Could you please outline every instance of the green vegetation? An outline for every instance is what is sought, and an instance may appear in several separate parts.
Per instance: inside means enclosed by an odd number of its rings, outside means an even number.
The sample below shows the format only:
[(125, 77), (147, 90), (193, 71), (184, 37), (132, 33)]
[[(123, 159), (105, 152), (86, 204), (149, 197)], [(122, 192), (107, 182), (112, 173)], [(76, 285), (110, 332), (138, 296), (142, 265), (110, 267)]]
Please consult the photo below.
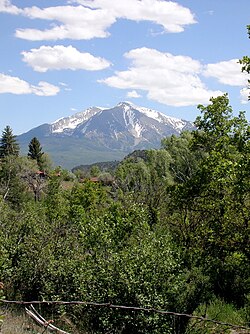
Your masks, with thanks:
[(12, 129), (11, 130), (10, 126), (6, 126), (2, 134), (0, 146), (0, 158), (4, 158), (11, 155), (16, 156), (20, 155), (19, 154), (19, 146), (16, 140), (14, 134), (13, 136)]
[(44, 168), (44, 160), (43, 158), (44, 152), (42, 152), (42, 148), (39, 141), (35, 136), (30, 142), (29, 145), (28, 157), (36, 161), (38, 166), (39, 166), (40, 170), (43, 170)]
[[(76, 166), (80, 166), (83, 162), (83, 157), (86, 164), (92, 164), (98, 161), (109, 161), (120, 160), (125, 157), (126, 153), (118, 150), (114, 151), (107, 148), (106, 151), (101, 144), (98, 148), (98, 143), (85, 138), (80, 138), (55, 136), (52, 141), (49, 137), (42, 135), (41, 139), (36, 132), (36, 135), (40, 142), (43, 148), (44, 152), (52, 156), (53, 154), (53, 160), (56, 165), (60, 165), (69, 170)], [(24, 137), (20, 142), (21, 151), (23, 155), (27, 155), (28, 151), (28, 147), (27, 142), (30, 142), (30, 138)], [(20, 140), (20, 135), (18, 139)]]
[[(42, 149), (38, 140), (34, 140), (28, 157), (18, 157), (14, 137), (10, 136), (15, 151), (8, 150), (1, 155), (0, 172), (0, 281), (4, 283), (4, 294), (6, 299), (23, 300), (73, 300), (150, 308), (209, 317), (216, 320), (250, 327), (250, 277), (249, 273), (250, 247), (250, 165), (250, 129), (243, 112), (234, 117), (227, 95), (211, 99), (209, 106), (199, 106), (200, 114), (195, 123), (197, 128), (194, 132), (186, 132), (163, 140), (161, 149), (138, 151), (125, 158), (111, 174), (105, 173), (99, 167), (90, 166), (88, 171), (90, 180), (82, 179), (79, 170), (73, 175), (59, 168), (53, 170), (47, 166), (45, 174), (37, 173), (41, 168)], [(50, 318), (52, 313), (58, 326), (70, 331), (85, 333), (156, 333), (230, 333), (228, 327), (202, 322), (184, 317), (89, 306), (41, 306), (42, 313)], [(90, 182), (93, 176), (98, 177), (101, 182)], [(66, 316), (67, 322), (61, 321)]]

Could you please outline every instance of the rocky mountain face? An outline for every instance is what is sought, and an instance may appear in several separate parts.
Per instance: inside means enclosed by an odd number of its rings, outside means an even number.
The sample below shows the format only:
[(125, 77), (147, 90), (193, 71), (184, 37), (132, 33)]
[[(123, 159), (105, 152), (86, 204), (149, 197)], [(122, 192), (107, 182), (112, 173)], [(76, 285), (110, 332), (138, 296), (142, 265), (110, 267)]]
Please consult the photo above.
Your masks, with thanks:
[(92, 107), (68, 117), (62, 118), (50, 124), (44, 124), (17, 137), (22, 147), (28, 144), (31, 139), (36, 136), (40, 141), (44, 151), (49, 153), (57, 165), (59, 164), (66, 168), (72, 168), (78, 164), (91, 163), (101, 161), (118, 160), (133, 150), (138, 149), (158, 148), (162, 138), (173, 134), (178, 135), (184, 130), (190, 130), (194, 128), (191, 122), (171, 117), (157, 111), (142, 107), (139, 107), (127, 102), (121, 102), (115, 107), (108, 109), (96, 107)]

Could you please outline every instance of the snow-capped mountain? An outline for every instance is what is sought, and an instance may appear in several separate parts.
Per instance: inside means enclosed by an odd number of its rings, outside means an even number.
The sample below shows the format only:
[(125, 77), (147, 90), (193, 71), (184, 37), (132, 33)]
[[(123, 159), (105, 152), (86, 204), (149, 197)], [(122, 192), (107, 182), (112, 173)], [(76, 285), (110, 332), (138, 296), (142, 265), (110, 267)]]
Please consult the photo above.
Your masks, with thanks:
[(190, 122), (185, 121), (170, 117), (154, 110), (136, 106), (127, 102), (122, 102), (113, 108), (100, 110), (83, 122), (77, 125), (73, 133), (74, 136), (88, 138), (97, 142), (108, 148), (126, 150), (131, 150), (131, 148), (159, 147), (161, 139), (165, 136), (173, 134), (178, 134), (186, 128), (192, 126)]
[(134, 104), (127, 102), (122, 102), (110, 109), (97, 107), (91, 107), (82, 112), (79, 112), (71, 116), (59, 119), (51, 124), (51, 134), (59, 134), (83, 136), (89, 137), (91, 138), (95, 136), (109, 136), (116, 140), (125, 136), (132, 136), (137, 142), (150, 138), (150, 132), (155, 132), (162, 136), (172, 133), (180, 133), (186, 127), (192, 126), (190, 122), (189, 122), (165, 115), (164, 114), (154, 110), (142, 107), (135, 106)]
[[(50, 124), (44, 124), (18, 137), (21, 144), (28, 146), (29, 141), (36, 136), (41, 143), (45, 151), (49, 153), (57, 164), (74, 166), (80, 164), (102, 161), (117, 160), (136, 149), (143, 149), (156, 148), (160, 147), (161, 139), (172, 134), (178, 135), (184, 130), (189, 130), (195, 128), (191, 122), (171, 117), (157, 111), (143, 107), (139, 107), (129, 102), (122, 102), (112, 108), (92, 107), (68, 117), (64, 117)], [(66, 159), (71, 161), (65, 164)]]
[(62, 133), (70, 135), (77, 126), (82, 123), (86, 121), (97, 113), (103, 110), (97, 107), (92, 107), (90, 108), (89, 108), (83, 112), (79, 112), (75, 114), (72, 116), (65, 117), (55, 121), (51, 124), (52, 129), (52, 133)]

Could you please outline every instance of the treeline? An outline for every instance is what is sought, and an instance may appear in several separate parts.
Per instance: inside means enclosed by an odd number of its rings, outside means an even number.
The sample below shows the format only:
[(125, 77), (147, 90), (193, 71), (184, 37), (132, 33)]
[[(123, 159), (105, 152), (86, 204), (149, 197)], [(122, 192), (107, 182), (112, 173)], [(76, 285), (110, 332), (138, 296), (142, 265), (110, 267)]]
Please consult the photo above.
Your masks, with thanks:
[[(117, 167), (110, 184), (79, 180), (77, 176), (69, 178), (63, 171), (51, 169), (38, 143), (34, 144), (38, 149), (30, 146), (28, 157), (19, 157), (15, 138), (11, 133), (12, 150), (6, 152), (5, 139), (7, 133), (3, 133), (0, 151), (0, 253), (0, 281), (4, 283), (5, 298), (19, 300), (74, 300), (151, 308), (205, 316), (250, 327), (250, 277), (249, 273), (250, 255), (249, 225), (250, 215), (250, 128), (243, 112), (234, 117), (228, 99), (225, 95), (212, 99), (208, 106), (199, 105), (200, 114), (195, 123), (197, 130), (163, 139), (161, 149), (138, 152), (124, 159)], [(82, 306), (43, 307), (42, 312), (53, 313), (63, 328), (84, 333), (135, 333), (226, 333), (228, 329), (195, 321), (185, 317), (162, 316), (158, 314)], [(47, 171), (43, 176), (36, 173), (42, 170)]]

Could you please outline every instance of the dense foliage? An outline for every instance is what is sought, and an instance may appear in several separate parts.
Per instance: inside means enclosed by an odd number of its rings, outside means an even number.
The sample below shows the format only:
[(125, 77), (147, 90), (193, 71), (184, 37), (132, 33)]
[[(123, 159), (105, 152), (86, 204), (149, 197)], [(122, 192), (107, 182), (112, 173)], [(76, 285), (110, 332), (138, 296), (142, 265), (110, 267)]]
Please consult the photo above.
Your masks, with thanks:
[[(162, 141), (162, 148), (158, 150), (139, 151), (125, 158), (118, 166), (109, 182), (96, 182), (71, 176), (60, 169), (48, 170), (41, 176), (39, 158), (42, 151), (39, 142), (34, 140), (29, 157), (18, 157), (12, 153), (2, 156), (0, 167), (0, 281), (4, 283), (6, 298), (25, 300), (75, 300), (160, 309), (182, 313), (207, 315), (222, 321), (235, 322), (250, 326), (250, 277), (249, 273), (250, 251), (250, 145), (249, 141), (250, 129), (243, 112), (234, 117), (227, 95), (212, 99), (208, 106), (199, 106), (200, 114), (195, 123), (198, 130), (182, 133), (180, 137), (173, 136)], [(216, 333), (226, 332), (227, 328), (219, 328), (190, 320), (186, 317), (165, 316), (153, 313), (125, 311), (106, 308), (72, 306), (47, 308), (42, 311), (52, 313), (61, 320), (61, 326), (84, 333), (163, 333)], [(92, 176), (101, 175), (101, 170), (92, 168)]]

